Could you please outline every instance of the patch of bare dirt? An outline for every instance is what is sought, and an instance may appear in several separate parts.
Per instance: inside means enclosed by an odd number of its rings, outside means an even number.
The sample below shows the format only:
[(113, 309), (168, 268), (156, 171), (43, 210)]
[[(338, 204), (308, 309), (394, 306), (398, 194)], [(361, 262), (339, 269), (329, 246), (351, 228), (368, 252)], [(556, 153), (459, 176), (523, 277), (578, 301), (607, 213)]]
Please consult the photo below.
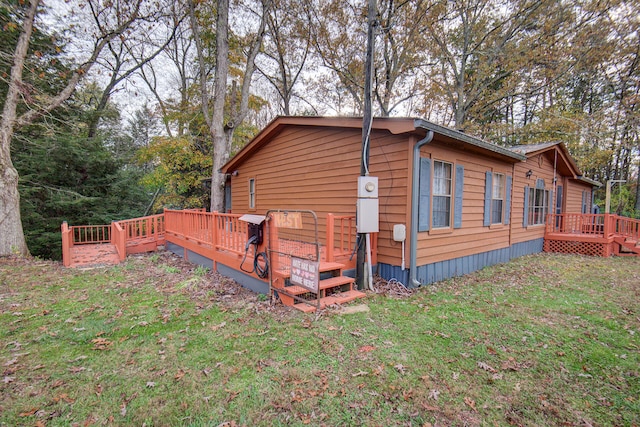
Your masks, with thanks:
[(153, 253), (128, 256), (126, 270), (135, 270), (138, 281), (144, 281), (152, 284), (160, 291), (170, 293), (180, 292), (196, 302), (199, 307), (204, 308), (214, 303), (228, 309), (250, 309), (259, 312), (285, 313), (289, 312), (288, 308), (283, 306), (280, 302), (271, 301), (268, 296), (258, 294), (242, 286), (234, 280), (209, 269), (204, 268), (185, 260), (169, 251), (161, 251)]

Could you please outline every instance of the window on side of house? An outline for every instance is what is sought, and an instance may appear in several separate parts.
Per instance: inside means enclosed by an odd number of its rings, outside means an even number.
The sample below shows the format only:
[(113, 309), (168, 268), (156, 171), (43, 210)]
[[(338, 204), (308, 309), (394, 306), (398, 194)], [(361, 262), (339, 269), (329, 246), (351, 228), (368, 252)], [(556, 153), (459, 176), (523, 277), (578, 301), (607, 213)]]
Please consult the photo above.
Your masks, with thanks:
[(504, 201), (505, 193), (505, 174), (494, 173), (492, 180), (492, 190), (491, 223), (494, 224), (499, 224), (503, 222)]
[(432, 218), (434, 228), (447, 228), (451, 226), (451, 210), (452, 188), (452, 164), (443, 161), (433, 160), (433, 195), (432, 199), (433, 203)]
[(547, 190), (540, 188), (530, 188), (529, 193), (528, 225), (541, 225), (545, 224), (547, 215), (549, 212), (548, 202), (550, 194), (549, 190)]
[(255, 182), (255, 178), (250, 178), (249, 181), (249, 209), (255, 209), (256, 206), (255, 201), (256, 203)]

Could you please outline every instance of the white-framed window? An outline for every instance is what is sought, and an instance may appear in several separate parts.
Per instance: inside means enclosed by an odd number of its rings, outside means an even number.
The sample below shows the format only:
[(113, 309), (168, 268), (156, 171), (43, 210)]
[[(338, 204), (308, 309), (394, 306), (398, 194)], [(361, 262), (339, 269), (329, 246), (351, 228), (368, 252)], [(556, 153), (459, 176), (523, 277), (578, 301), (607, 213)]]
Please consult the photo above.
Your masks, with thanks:
[(530, 188), (529, 191), (528, 225), (542, 225), (546, 223), (546, 218), (549, 211), (548, 201), (550, 194), (549, 190), (547, 190), (540, 188)]
[(250, 178), (249, 181), (249, 209), (255, 209), (256, 205), (256, 201), (255, 182), (255, 178)]
[(498, 173), (494, 173), (492, 179), (492, 189), (491, 212), (491, 224), (499, 224), (503, 222), (504, 203), (505, 193), (505, 175)]
[(447, 228), (451, 226), (452, 173), (452, 164), (443, 161), (433, 160), (433, 167), (434, 171), (433, 176), (433, 197), (432, 220), (434, 228)]

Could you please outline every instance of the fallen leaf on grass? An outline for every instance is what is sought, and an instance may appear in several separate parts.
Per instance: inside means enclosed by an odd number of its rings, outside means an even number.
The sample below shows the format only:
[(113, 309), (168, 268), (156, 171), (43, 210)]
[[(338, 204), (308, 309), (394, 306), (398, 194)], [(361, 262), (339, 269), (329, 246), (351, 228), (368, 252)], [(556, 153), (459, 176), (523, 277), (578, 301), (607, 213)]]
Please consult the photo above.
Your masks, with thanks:
[(473, 399), (466, 397), (464, 399), (465, 404), (467, 404), (472, 410), (477, 412), (476, 405), (475, 401)]
[(405, 368), (402, 364), (398, 364), (394, 366), (395, 369), (402, 374), (405, 374), (406, 372), (406, 366)]
[(225, 400), (226, 403), (229, 403), (236, 398), (239, 394), (240, 393), (235, 391), (229, 390), (224, 390), (229, 394)]
[(368, 372), (363, 371), (359, 371), (359, 372), (352, 374), (352, 377), (357, 377), (361, 376), (368, 375)]
[(56, 380), (51, 386), (51, 388), (57, 388), (62, 386), (66, 383), (62, 380)]
[(32, 416), (38, 412), (39, 408), (32, 408), (28, 410), (20, 413), (19, 414), (20, 417), (27, 417)]
[(211, 330), (216, 331), (226, 326), (226, 321), (223, 321), (223, 322), (217, 325), (211, 326)]
[(67, 403), (71, 404), (75, 402), (75, 400), (69, 397), (68, 394), (64, 393), (60, 395), (55, 397), (54, 398), (54, 402), (59, 403), (57, 402), (63, 401)]
[(185, 376), (186, 372), (185, 370), (181, 369), (179, 369), (177, 373), (174, 376), (174, 380), (178, 381), (180, 380)]
[(7, 367), (16, 364), (18, 361), (17, 357), (10, 360), (2, 365)]
[(496, 373), (498, 371), (486, 363), (484, 362), (477, 362), (477, 365), (479, 368), (492, 373)]
[(357, 350), (361, 353), (370, 352), (376, 349), (377, 348), (371, 345), (365, 345), (363, 346), (362, 346)]
[(156, 383), (151, 381), (148, 381), (146, 384), (147, 389), (148, 388), (152, 388), (155, 387)]
[(109, 340), (104, 338), (96, 338), (90, 341), (94, 344), (93, 350), (109, 350), (113, 344), (114, 343)]
[(438, 390), (432, 389), (429, 394), (428, 396), (429, 398), (437, 401), (440, 393)]
[(4, 385), (5, 384), (13, 383), (15, 381), (15, 377), (8, 376), (4, 376), (3, 381)]

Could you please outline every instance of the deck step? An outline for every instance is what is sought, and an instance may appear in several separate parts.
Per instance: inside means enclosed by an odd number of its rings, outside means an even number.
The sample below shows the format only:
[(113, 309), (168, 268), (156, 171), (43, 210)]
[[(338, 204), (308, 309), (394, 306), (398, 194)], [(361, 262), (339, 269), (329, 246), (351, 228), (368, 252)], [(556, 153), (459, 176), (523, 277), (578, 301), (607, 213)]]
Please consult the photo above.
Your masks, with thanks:
[[(353, 283), (354, 279), (350, 277), (346, 276), (337, 276), (326, 279), (320, 280), (319, 285), (319, 290), (325, 290)], [(290, 286), (286, 286), (285, 288), (280, 288), (274, 287), (275, 290), (283, 290), (292, 295), (301, 295), (307, 293), (314, 293), (314, 292), (301, 286), (295, 285)]]
[[(343, 304), (354, 300), (360, 298), (366, 297), (366, 293), (356, 290), (352, 290), (350, 291), (334, 294), (320, 299), (320, 309), (323, 309), (331, 305)], [(293, 307), (297, 309), (307, 313), (316, 311), (316, 306), (314, 305), (300, 302), (293, 305)]]
[(319, 289), (324, 290), (348, 284), (354, 283), (355, 280), (353, 278), (346, 276), (338, 276), (330, 278), (319, 280)]
[(321, 273), (325, 272), (338, 270), (341, 271), (345, 266), (346, 265), (336, 262), (331, 262), (321, 261), (319, 266), (319, 270)]

